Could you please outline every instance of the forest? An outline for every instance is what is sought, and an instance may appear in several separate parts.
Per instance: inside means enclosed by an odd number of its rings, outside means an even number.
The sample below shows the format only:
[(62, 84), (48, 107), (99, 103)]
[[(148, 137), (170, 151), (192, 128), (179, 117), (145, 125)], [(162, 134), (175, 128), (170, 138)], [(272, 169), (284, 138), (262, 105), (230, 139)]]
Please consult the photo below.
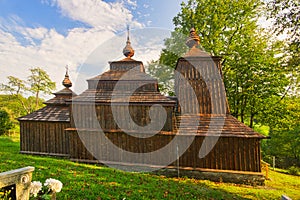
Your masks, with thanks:
[[(262, 141), (262, 150), (263, 160), (271, 164), (275, 158), (276, 166), (281, 168), (300, 167), (300, 48), (299, 26), (300, 10), (299, 2), (295, 0), (271, 0), (267, 1), (255, 0), (236, 1), (226, 0), (189, 0), (181, 4), (181, 11), (174, 17), (173, 21), (175, 28), (170, 38), (165, 39), (165, 46), (162, 50), (159, 59), (148, 63), (147, 72), (159, 80), (160, 91), (170, 96), (174, 95), (174, 83), (173, 74), (177, 59), (183, 55), (187, 50), (184, 44), (191, 28), (195, 28), (201, 39), (199, 47), (212, 55), (222, 57), (222, 67), (225, 86), (231, 114), (258, 132), (271, 138)], [(55, 84), (50, 78), (47, 72), (37, 67), (30, 70), (31, 74), (25, 81), (11, 75), (0, 84), (0, 134), (8, 134), (12, 131), (18, 131), (18, 117), (28, 114), (44, 106), (40, 97), (41, 93), (48, 94), (55, 91)], [(262, 19), (267, 20), (272, 19), (272, 25), (265, 27)]]

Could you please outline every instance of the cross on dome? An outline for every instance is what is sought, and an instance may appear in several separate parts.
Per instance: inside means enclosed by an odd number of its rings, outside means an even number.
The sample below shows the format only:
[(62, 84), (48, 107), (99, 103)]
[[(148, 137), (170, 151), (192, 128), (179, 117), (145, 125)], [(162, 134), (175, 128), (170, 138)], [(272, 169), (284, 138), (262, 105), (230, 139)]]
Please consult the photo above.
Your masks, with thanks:
[(66, 88), (70, 88), (72, 85), (72, 83), (69, 78), (68, 71), (68, 65), (66, 65), (65, 69), (66, 67), (66, 72), (65, 77), (62, 83), (64, 87), (65, 86)]
[(129, 36), (129, 26), (127, 26), (127, 40), (126, 45), (123, 50), (124, 57), (125, 56), (128, 58), (130, 58), (134, 56), (134, 49), (132, 48)]

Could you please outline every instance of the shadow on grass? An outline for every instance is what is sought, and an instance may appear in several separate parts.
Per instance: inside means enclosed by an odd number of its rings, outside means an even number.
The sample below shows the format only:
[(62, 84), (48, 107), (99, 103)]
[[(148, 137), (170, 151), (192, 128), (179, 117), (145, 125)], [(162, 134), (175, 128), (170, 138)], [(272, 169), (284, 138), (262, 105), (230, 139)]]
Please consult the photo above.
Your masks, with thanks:
[(255, 194), (249, 197), (249, 198), (239, 194), (230, 192), (216, 186), (216, 184), (209, 181), (201, 181), (192, 179), (184, 178), (177, 179), (147, 174), (125, 172), (98, 165), (92, 165), (72, 162), (66, 159), (25, 155), (19, 154), (19, 142), (6, 137), (0, 137), (0, 171), (6, 171), (27, 166), (34, 166), (35, 170), (33, 174), (33, 180), (44, 182), (48, 178), (54, 178), (59, 180), (64, 184), (62, 192), (57, 194), (57, 199), (135, 199), (224, 199), (255, 199)]

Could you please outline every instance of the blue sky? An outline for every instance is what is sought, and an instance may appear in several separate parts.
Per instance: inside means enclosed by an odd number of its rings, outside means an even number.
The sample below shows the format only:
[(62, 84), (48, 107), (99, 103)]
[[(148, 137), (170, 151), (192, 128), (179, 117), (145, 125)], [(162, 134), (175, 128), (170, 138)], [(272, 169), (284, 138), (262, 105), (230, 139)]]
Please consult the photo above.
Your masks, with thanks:
[[(93, 53), (95, 49), (110, 49), (107, 44), (118, 46), (107, 41), (118, 41), (122, 43), (125, 36), (126, 25), (129, 24), (133, 31), (132, 36), (132, 44), (136, 49), (136, 59), (146, 62), (159, 56), (163, 41), (162, 35), (167, 36), (169, 31), (173, 29), (172, 18), (179, 12), (181, 0), (106, 0), (106, 1), (94, 0), (0, 0), (0, 75), (1, 83), (6, 82), (6, 77), (12, 75), (24, 79), (29, 75), (29, 69), (33, 67), (41, 67), (47, 71), (53, 81), (57, 81), (57, 89), (61, 88), (61, 82), (64, 75), (65, 65), (69, 66), (71, 75), (75, 85), (83, 63), (90, 61), (89, 56)], [(142, 43), (134, 39), (135, 30), (142, 30), (146, 33), (160, 33), (161, 35), (155, 43), (153, 41), (156, 36), (147, 36)], [(121, 46), (126, 44), (125, 43), (120, 45), (120, 52), (113, 51), (111, 54), (106, 52), (102, 59), (106, 63), (112, 60), (122, 58), (122, 50)], [(99, 73), (106, 69), (107, 65), (103, 64), (99, 69)], [(148, 45), (152, 48), (144, 48)], [(120, 40), (115, 39), (117, 36)]]
[[(47, 28), (55, 28), (59, 32), (64, 33), (68, 29), (80, 26), (89, 26), (83, 22), (76, 20), (71, 19), (63, 14), (60, 8), (53, 4), (57, 1), (35, 0), (0, 0), (0, 16), (5, 19), (9, 18), (15, 15), (22, 19), (25, 25), (32, 28), (40, 26)], [(162, 1), (156, 0), (138, 0), (136, 1), (123, 1), (126, 8), (129, 9), (134, 16), (134, 19), (148, 26), (157, 27), (169, 28), (173, 28), (172, 19), (179, 11), (181, 0), (166, 0)], [(108, 0), (103, 1), (109, 3), (122, 2), (122, 1)], [(152, 23), (148, 24), (149, 20)]]

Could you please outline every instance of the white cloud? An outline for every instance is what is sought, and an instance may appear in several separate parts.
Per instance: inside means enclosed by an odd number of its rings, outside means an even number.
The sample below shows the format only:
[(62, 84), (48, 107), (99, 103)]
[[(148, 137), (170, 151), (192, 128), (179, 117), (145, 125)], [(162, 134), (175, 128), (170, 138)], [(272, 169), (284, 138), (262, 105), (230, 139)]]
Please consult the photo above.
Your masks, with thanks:
[[(126, 8), (123, 2), (107, 3), (103, 1), (95, 0), (88, 0), (90, 1), (82, 0), (52, 0), (61, 10), (62, 14), (74, 20), (77, 20), (85, 23), (91, 26), (103, 29), (116, 31), (121, 27), (125, 27), (129, 22), (133, 26), (141, 27), (143, 25), (134, 20), (131, 11)], [(136, 6), (136, 2), (129, 0), (127, 0), (127, 4), (134, 6)]]
[[(30, 74), (29, 68), (40, 67), (47, 71), (53, 81), (57, 82), (57, 90), (62, 89), (61, 83), (64, 77), (65, 71), (65, 66), (69, 65), (69, 72), (72, 82), (75, 84), (73, 88), (78, 94), (88, 87), (85, 80), (103, 72), (108, 66), (107, 62), (122, 59), (122, 50), (125, 45), (126, 39), (125, 33), (121, 35), (116, 36), (115, 31), (119, 32), (125, 29), (127, 20), (132, 20), (132, 14), (120, 3), (105, 3), (101, 1), (79, 1), (77, 0), (69, 1), (55, 0), (57, 6), (58, 4), (63, 13), (72, 19), (82, 21), (91, 25), (91, 28), (87, 28), (79, 27), (71, 29), (64, 35), (57, 32), (54, 28), (48, 29), (42, 26), (31, 28), (24, 25), (25, 23), (17, 16), (12, 16), (6, 19), (0, 18), (0, 79), (2, 84), (7, 81), (6, 77), (12, 75), (25, 80)], [(157, 33), (152, 30), (147, 29), (143, 31), (132, 31), (131, 37), (132, 45), (136, 52), (135, 59), (143, 61), (144, 64), (151, 60), (158, 58), (163, 41), (167, 34), (165, 33)], [(100, 50), (101, 57), (94, 57), (97, 61), (96, 69), (91, 74), (79, 76), (81, 63), (88, 64), (90, 57), (95, 49)], [(143, 27), (139, 22), (133, 21), (131, 25), (135, 23), (135, 27)], [(162, 35), (158, 39), (153, 36), (158, 34)], [(50, 98), (54, 96), (47, 96), (44, 98)], [(142, 39), (138, 37), (143, 35)]]
[(137, 6), (137, 1), (130, 0), (126, 0), (126, 2), (125, 3), (129, 5), (133, 8), (135, 9)]
[(28, 36), (28, 38), (31, 38), (40, 40), (44, 39), (48, 31), (49, 30), (43, 27), (39, 27), (37, 28), (24, 28), (25, 33), (24, 31), (23, 34)]
[[(92, 28), (83, 28), (81, 27), (70, 29), (67, 34), (63, 35), (59, 33), (54, 29), (48, 29), (42, 26), (34, 28), (26, 27), (24, 22), (17, 15), (12, 15), (7, 18), (0, 18), (0, 78), (2, 83), (6, 81), (6, 77), (12, 75), (24, 79), (30, 74), (29, 69), (33, 67), (40, 67), (47, 71), (50, 76), (57, 84), (57, 89), (62, 88), (61, 83), (63, 79), (65, 69), (65, 65), (69, 65), (71, 78), (75, 82), (78, 74), (77, 69), (94, 49), (102, 43), (115, 35), (113, 31), (125, 29), (126, 25), (125, 20), (132, 20), (132, 16), (129, 10), (123, 7), (121, 3), (107, 3), (100, 1), (58, 1), (44, 1), (43, 3), (53, 6), (57, 5), (61, 9), (63, 14), (75, 20), (78, 20), (90, 24)], [(132, 22), (136, 26), (142, 26), (137, 22)]]
[(110, 31), (98, 30), (94, 28), (88, 29), (79, 28), (73, 29), (65, 36), (58, 33), (53, 29), (48, 30), (44, 28), (29, 29), (25, 27), (19, 27), (20, 31), (24, 36), (32, 39), (36, 38), (40, 38), (40, 44), (33, 43), (29, 45), (24, 46), (11, 34), (0, 30), (0, 61), (1, 71), (0, 76), (1, 80), (5, 80), (7, 76), (11, 75), (25, 79), (29, 74), (29, 69), (33, 67), (40, 67), (47, 71), (53, 81), (57, 82), (57, 88), (61, 88), (61, 82), (64, 75), (65, 65), (70, 65), (70, 74), (74, 82), (77, 75), (77, 69), (94, 49), (103, 42), (114, 36), (114, 33)]

